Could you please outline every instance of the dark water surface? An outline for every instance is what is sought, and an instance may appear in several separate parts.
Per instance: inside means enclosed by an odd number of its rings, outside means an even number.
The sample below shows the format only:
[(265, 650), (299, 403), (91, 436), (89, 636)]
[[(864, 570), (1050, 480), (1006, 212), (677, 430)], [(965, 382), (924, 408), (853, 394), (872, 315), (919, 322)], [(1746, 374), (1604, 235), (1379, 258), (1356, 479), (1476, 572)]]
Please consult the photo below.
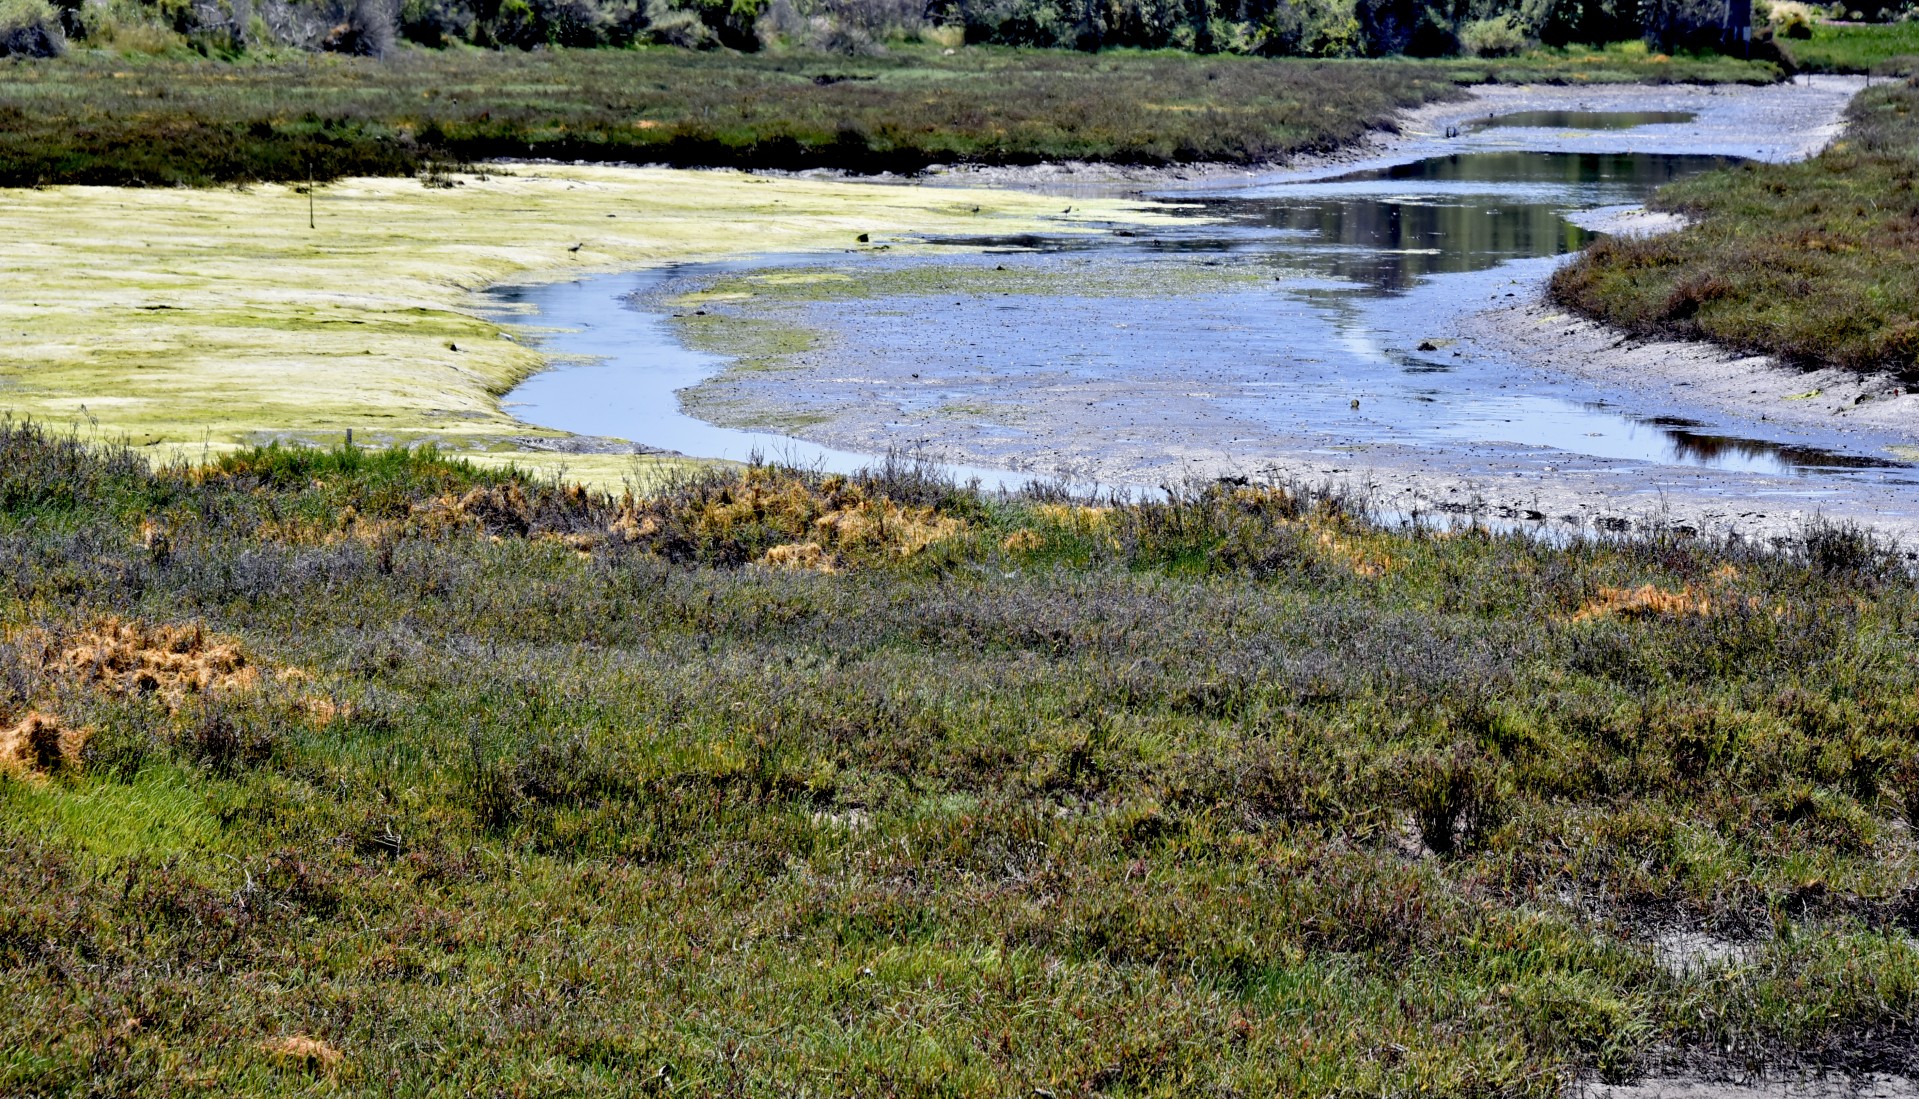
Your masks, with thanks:
[[(786, 307), (775, 319), (825, 331), (834, 356), (873, 375), (920, 379), (909, 387), (792, 393), (792, 410), (833, 416), (836, 401), (890, 402), (904, 439), (942, 407), (975, 409), (995, 443), (973, 448), (997, 464), (1022, 465), (1046, 432), (1020, 416), (1070, 382), (1105, 394), (1086, 405), (1130, 428), (1158, 417), (1182, 442), (1236, 448), (1253, 457), (1262, 449), (1357, 449), (1383, 443), (1454, 449), (1464, 444), (1541, 448), (1572, 458), (1603, 458), (1827, 479), (1907, 477), (1909, 470), (1875, 457), (1762, 437), (1753, 423), (1717, 423), (1656, 409), (1634, 409), (1497, 359), (1465, 355), (1431, 337), (1454, 319), (1505, 300), (1593, 236), (1566, 219), (1572, 211), (1636, 204), (1665, 183), (1730, 163), (1727, 159), (1670, 154), (1469, 152), (1310, 182), (1271, 183), (1166, 200), (1192, 221), (1171, 227), (1086, 236), (951, 239), (952, 253), (928, 258), (865, 255), (788, 261), (832, 268), (858, 290), (834, 301)], [(682, 347), (665, 317), (621, 304), (635, 290), (665, 284), (693, 290), (718, 272), (702, 269), (599, 279), (498, 293), (538, 311), (529, 322), (566, 329), (543, 337), (547, 351), (594, 361), (541, 374), (511, 395), (522, 419), (582, 433), (618, 436), (703, 456), (741, 457), (748, 448), (845, 469), (867, 458), (774, 436), (721, 429), (683, 414), (673, 392), (721, 371), (725, 360)], [(1089, 285), (1129, 286), (1123, 293), (935, 293), (902, 274), (927, 263), (1086, 275)], [(1118, 277), (1171, 263), (1244, 269), (1258, 277), (1178, 285)], [(1554, 114), (1555, 121), (1513, 125), (1613, 125), (1608, 117)]]
[(1541, 110), (1501, 114), (1470, 123), (1470, 128), (1527, 128), (1608, 131), (1633, 129), (1645, 126), (1682, 124), (1694, 121), (1698, 114), (1688, 111), (1585, 111)]

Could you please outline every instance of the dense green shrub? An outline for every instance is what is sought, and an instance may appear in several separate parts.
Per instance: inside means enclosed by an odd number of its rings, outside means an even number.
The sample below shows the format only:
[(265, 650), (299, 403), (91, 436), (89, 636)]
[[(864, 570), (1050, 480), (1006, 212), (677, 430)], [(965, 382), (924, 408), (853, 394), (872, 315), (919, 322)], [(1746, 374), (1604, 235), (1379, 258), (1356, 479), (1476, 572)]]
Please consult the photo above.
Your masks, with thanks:
[[(649, 43), (755, 51), (768, 42), (851, 55), (880, 52), (889, 41), (924, 40), (1087, 50), (1134, 48), (1312, 57), (1509, 55), (1534, 40), (1550, 45), (1611, 42), (1646, 36), (1664, 47), (1718, 43), (1717, 0), (194, 0), (61, 0), (73, 6), (64, 20), (68, 36), (123, 51), (158, 52), (182, 42), (213, 56), (276, 45), (378, 56), (400, 39), (435, 48), (464, 42), (492, 48), (593, 47)], [(42, 0), (8, 0), (24, 33), (11, 52), (45, 54), (58, 49), (61, 23)], [(158, 43), (139, 43), (131, 29), (143, 25), (163, 33)]]
[(51, 57), (63, 52), (65, 42), (58, 15), (47, 0), (0, 0), (0, 56)]
[(1463, 25), (1458, 33), (1461, 50), (1471, 55), (1484, 57), (1505, 56), (1520, 52), (1529, 44), (1525, 32), (1511, 14), (1504, 14), (1495, 17), (1473, 20)]

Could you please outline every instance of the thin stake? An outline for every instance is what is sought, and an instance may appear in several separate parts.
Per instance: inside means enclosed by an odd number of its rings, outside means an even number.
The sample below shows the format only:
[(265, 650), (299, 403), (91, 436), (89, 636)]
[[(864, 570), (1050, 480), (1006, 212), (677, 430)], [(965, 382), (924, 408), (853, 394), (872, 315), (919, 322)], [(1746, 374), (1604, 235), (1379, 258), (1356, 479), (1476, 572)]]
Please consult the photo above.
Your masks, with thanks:
[(310, 161), (309, 166), (309, 185), (308, 189), (309, 201), (309, 230), (315, 229), (314, 198), (314, 174)]

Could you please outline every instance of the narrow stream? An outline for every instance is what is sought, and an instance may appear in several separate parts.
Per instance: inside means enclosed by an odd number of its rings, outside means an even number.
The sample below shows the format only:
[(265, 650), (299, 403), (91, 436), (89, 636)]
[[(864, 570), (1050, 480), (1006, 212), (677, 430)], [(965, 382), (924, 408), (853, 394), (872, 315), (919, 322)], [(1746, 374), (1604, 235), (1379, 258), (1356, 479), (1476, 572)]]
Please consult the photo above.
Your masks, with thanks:
[[(1721, 157), (1642, 153), (1500, 151), (1457, 153), (1318, 181), (1270, 183), (1167, 198), (1192, 221), (1173, 228), (1082, 236), (950, 239), (948, 255), (773, 257), (755, 264), (669, 269), (494, 291), (501, 319), (526, 331), (558, 364), (513, 391), (508, 405), (524, 420), (577, 433), (629, 439), (693, 455), (740, 458), (752, 453), (839, 471), (870, 464), (880, 446), (837, 450), (778, 434), (721, 428), (684, 411), (680, 394), (724, 372), (728, 357), (688, 346), (666, 303), (676, 294), (744, 278), (766, 265), (832, 275), (837, 290), (782, 293), (773, 282), (714, 311), (821, 333), (818, 351), (793, 357), (798, 374), (721, 382), (775, 423), (864, 417), (867, 438), (906, 448), (956, 439), (988, 485), (1022, 480), (1030, 472), (1071, 473), (1035, 458), (1057, 435), (1117, 449), (1350, 452), (1376, 446), (1517, 448), (1559, 462), (1601, 459), (1796, 477), (1813, 496), (1853, 481), (1912, 484), (1912, 470), (1879, 456), (1684, 409), (1628, 407), (1625, 399), (1537, 377), (1499, 358), (1466, 355), (1437, 336), (1451, 319), (1512, 297), (1592, 237), (1568, 213), (1642, 202), (1658, 185), (1730, 163)], [(1686, 122), (1682, 111), (1625, 115), (1538, 112), (1492, 119), (1490, 125), (1626, 129)]]

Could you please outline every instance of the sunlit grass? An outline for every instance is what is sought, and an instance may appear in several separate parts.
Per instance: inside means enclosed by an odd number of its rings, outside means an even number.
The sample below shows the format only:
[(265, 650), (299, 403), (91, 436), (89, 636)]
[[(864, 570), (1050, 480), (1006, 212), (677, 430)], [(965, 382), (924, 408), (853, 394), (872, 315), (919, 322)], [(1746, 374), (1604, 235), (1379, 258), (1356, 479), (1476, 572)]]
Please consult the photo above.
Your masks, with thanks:
[[(124, 451), (89, 451), (9, 425), (0, 441), (0, 726), (31, 706), (89, 731), (81, 766), (0, 782), (0, 1090), (28, 1093), (584, 1091), (1190, 1094), (1223, 1084), (1248, 1094), (1413, 1093), (1551, 1096), (1582, 1072), (1621, 1078), (1669, 1064), (1910, 1070), (1919, 988), (1914, 926), (1918, 599), (1903, 555), (1856, 529), (1817, 527), (1776, 548), (1667, 532), (1561, 538), (1373, 526), (1359, 500), (1274, 486), (1195, 484), (1153, 503), (1078, 500), (1054, 489), (986, 498), (904, 463), (847, 479), (763, 468), (696, 474), (626, 498), (500, 475), (421, 451), (263, 449), (155, 472)], [(81, 636), (105, 615), (178, 626), (239, 649), (259, 675), (170, 699), (128, 669), (79, 667), (42, 639)], [(768, 552), (809, 539), (834, 557), (832, 571), (775, 567)], [(1718, 951), (1670, 960), (1687, 935)]]
[(1744, 351), (1774, 354), (1792, 363), (1887, 373), (1907, 382), (1919, 380), (1919, 159), (1913, 154), (1919, 130), (1919, 86), (1903, 81), (1864, 91), (1849, 110), (1849, 129), (1826, 151), (1804, 163), (1748, 165), (1687, 180), (1659, 191), (1651, 205), (1686, 215), (1694, 223), (1676, 232), (1650, 238), (1603, 240), (1554, 276), (1551, 293), (1561, 303), (1636, 333), (1708, 338)]

